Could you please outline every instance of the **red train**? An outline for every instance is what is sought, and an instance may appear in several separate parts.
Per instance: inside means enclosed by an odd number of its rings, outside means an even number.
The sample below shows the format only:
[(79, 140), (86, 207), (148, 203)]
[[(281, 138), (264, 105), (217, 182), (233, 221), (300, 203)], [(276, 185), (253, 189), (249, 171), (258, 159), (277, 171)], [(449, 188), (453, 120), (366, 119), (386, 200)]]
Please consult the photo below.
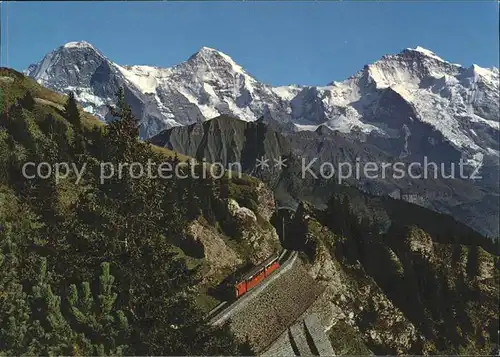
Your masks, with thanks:
[(258, 266), (253, 269), (241, 277), (234, 285), (234, 294), (235, 298), (238, 298), (253, 288), (257, 285), (274, 271), (280, 267), (279, 260), (279, 255), (277, 255), (269, 258)]

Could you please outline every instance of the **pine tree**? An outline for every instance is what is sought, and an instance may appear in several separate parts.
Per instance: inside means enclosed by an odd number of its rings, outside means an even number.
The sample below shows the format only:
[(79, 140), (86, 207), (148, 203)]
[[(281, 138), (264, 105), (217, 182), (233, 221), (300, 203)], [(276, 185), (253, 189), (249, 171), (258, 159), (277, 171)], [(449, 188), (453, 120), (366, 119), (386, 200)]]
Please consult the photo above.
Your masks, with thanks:
[(18, 102), (20, 105), (22, 107), (26, 109), (32, 111), (35, 105), (35, 101), (31, 92), (29, 91), (27, 91), (22, 98), (18, 100)]
[(109, 141), (108, 149), (112, 155), (116, 155), (119, 159), (130, 160), (134, 152), (137, 153), (137, 149), (141, 146), (139, 142), (139, 122), (132, 113), (130, 106), (126, 103), (125, 98), (124, 89), (120, 88), (117, 94), (117, 103), (116, 107), (109, 107), (111, 114), (119, 119), (109, 122), (107, 133), (107, 137)]
[(172, 166), (174, 170), (180, 162), (180, 160), (177, 152), (176, 151), (174, 157), (172, 161)]
[(80, 114), (76, 100), (73, 92), (68, 93), (68, 98), (65, 104), (64, 111), (64, 116), (73, 126), (77, 131), (81, 131), (82, 125)]
[(179, 200), (185, 205), (187, 218), (191, 220), (194, 219), (200, 215), (199, 193), (197, 189), (197, 183), (193, 175), (193, 171), (197, 177), (202, 177), (201, 174), (202, 174), (201, 167), (195, 160), (189, 160), (186, 162), (186, 166), (183, 171), (183, 175), (188, 177), (184, 179), (181, 179), (180, 184), (182, 188), (179, 192), (180, 195)]
[(35, 354), (36, 352), (30, 344), (28, 339), (29, 317), (30, 311), (26, 299), (26, 295), (23, 291), (17, 272), (19, 268), (19, 258), (16, 244), (12, 240), (10, 229), (4, 225), (0, 230), (0, 356), (3, 352), (7, 355), (21, 355), (26, 353)]
[(126, 347), (123, 343), (128, 336), (128, 321), (123, 311), (116, 308), (117, 293), (113, 291), (114, 289), (114, 278), (110, 273), (110, 266), (108, 262), (101, 265), (102, 273), (99, 279), (99, 289), (95, 299), (88, 282), (82, 283), (80, 293), (75, 285), (71, 285), (68, 298), (70, 312), (77, 324), (76, 329), (81, 332), (92, 341), (93, 349), (93, 354), (105, 354), (122, 355)]
[(32, 318), (34, 322), (30, 330), (30, 334), (34, 335), (41, 355), (67, 355), (72, 354), (76, 340), (76, 336), (62, 314), (61, 309), (61, 298), (53, 293), (49, 280), (47, 268), (47, 258), (41, 258), (39, 264), (39, 269), (35, 284), (32, 289), (32, 293), (29, 298), (31, 304)]

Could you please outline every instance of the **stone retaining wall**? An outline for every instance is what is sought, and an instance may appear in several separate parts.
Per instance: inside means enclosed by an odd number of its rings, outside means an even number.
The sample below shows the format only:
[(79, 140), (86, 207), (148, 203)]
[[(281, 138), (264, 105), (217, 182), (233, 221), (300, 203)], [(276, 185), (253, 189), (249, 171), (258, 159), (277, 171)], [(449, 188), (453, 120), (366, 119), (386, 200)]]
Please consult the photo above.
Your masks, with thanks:
[(292, 268), (277, 280), (272, 282), (269, 286), (247, 304), (244, 309), (239, 310), (231, 316), (230, 325), (235, 334), (243, 341), (247, 340), (256, 353), (260, 353), (268, 347), (288, 328), (302, 315), (324, 290), (324, 286), (319, 284), (307, 273), (300, 260), (297, 260)]

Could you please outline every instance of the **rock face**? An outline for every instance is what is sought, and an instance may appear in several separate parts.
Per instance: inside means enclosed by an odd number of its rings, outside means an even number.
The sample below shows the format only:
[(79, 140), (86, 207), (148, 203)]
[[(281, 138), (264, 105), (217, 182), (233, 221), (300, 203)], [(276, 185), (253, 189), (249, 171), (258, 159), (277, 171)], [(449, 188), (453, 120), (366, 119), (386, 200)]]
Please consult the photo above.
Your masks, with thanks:
[[(391, 301), (369, 276), (365, 276), (362, 268), (345, 269), (330, 253), (325, 245), (319, 244), (318, 248), (317, 257), (314, 264), (310, 266), (310, 272), (316, 280), (328, 284), (325, 292), (306, 313), (316, 312), (321, 318), (323, 324), (328, 331), (338, 324), (344, 326), (338, 333), (345, 333), (343, 330), (349, 327), (361, 334), (365, 347), (377, 353), (403, 354), (408, 353), (418, 337), (418, 332), (413, 324)], [(347, 343), (341, 347), (335, 339), (341, 337), (333, 335), (332, 342), (335, 347), (348, 350), (354, 347)], [(370, 323), (366, 323), (364, 319), (371, 319)], [(361, 353), (363, 350), (358, 350), (353, 353)], [(317, 227), (310, 227), (316, 232)], [(359, 274), (364, 277), (357, 276)]]
[[(184, 62), (170, 68), (147, 66), (122, 66), (112, 61), (87, 42), (73, 42), (61, 46), (27, 69), (26, 73), (45, 86), (63, 93), (74, 91), (77, 99), (87, 110), (105, 120), (109, 119), (108, 105), (113, 104), (116, 91), (123, 85), (126, 98), (141, 123), (140, 132), (143, 138), (152, 138), (153, 142), (185, 154), (220, 162), (238, 162), (251, 173), (258, 155), (276, 156), (293, 153), (298, 157), (317, 158), (317, 166), (326, 161), (336, 165), (340, 162), (381, 163), (407, 162), (436, 163), (437, 170), (449, 174), (454, 166), (455, 177), (459, 176), (459, 160), (467, 161), (466, 176), (470, 176), (475, 168), (480, 169), (481, 181), (463, 180), (458, 183), (432, 175), (426, 179), (413, 180), (406, 175), (406, 180), (358, 180), (357, 186), (373, 194), (386, 194), (402, 191), (401, 197), (442, 212), (451, 214), (486, 234), (498, 236), (499, 124), (499, 72), (497, 68), (487, 69), (474, 65), (468, 68), (446, 61), (430, 51), (419, 47), (384, 56), (342, 82), (334, 82), (322, 87), (300, 86), (275, 87), (259, 82), (228, 56), (214, 49), (203, 47)], [(287, 196), (285, 204), (295, 204), (296, 199), (308, 198), (321, 205), (325, 192), (316, 192), (315, 182), (297, 183), (297, 179), (278, 188), (281, 196)], [(264, 121), (281, 136), (259, 126), (242, 125), (228, 120), (205, 122), (221, 115), (240, 118), (244, 122)]]
[(188, 232), (189, 239), (191, 239), (201, 244), (203, 248), (203, 256), (207, 268), (202, 277), (201, 283), (210, 285), (218, 281), (214, 282), (221, 273), (230, 273), (243, 263), (243, 259), (232, 249), (218, 232), (211, 227), (203, 224), (199, 221), (194, 221), (190, 226)]
[(203, 47), (184, 62), (170, 68), (161, 68), (150, 66), (122, 66), (114, 63), (91, 45), (85, 42), (71, 42), (47, 54), (39, 63), (30, 66), (25, 72), (43, 85), (61, 92), (75, 91), (80, 102), (86, 109), (105, 119), (107, 115), (107, 104), (113, 103), (115, 93), (119, 86), (123, 86), (134, 112), (141, 120), (141, 136), (148, 138), (167, 128), (199, 122), (222, 115), (234, 116), (246, 121), (254, 121), (261, 117), (279, 123), (290, 130), (315, 130), (322, 125), (354, 137), (360, 137), (394, 156), (420, 160), (424, 156), (440, 157), (446, 162), (461, 156), (476, 166), (484, 166), (486, 171), (498, 166), (499, 148), (498, 136), (499, 124), (499, 68), (488, 69), (473, 65), (468, 68), (443, 60), (431, 51), (419, 47), (383, 57), (342, 82), (333, 82), (323, 87), (301, 86), (275, 87), (259, 82), (225, 54), (214, 49)]
[[(450, 231), (440, 236), (415, 226), (407, 226), (403, 223), (400, 229), (393, 228), (386, 234), (366, 235), (360, 231), (356, 236), (345, 236), (328, 227), (332, 218), (314, 210), (308, 212), (306, 235), (314, 238), (313, 258), (309, 254), (308, 273), (320, 284), (327, 285), (324, 293), (304, 314), (316, 313), (328, 332), (334, 349), (339, 354), (365, 354), (371, 352), (378, 354), (490, 354), (495, 348), (498, 319), (498, 257), (490, 245), (483, 247), (479, 244), (459, 244), (463, 240)], [(401, 222), (394, 221), (394, 227), (399, 226)]]
[(252, 252), (250, 255), (250, 261), (255, 264), (258, 264), (272, 255), (277, 252), (279, 245), (279, 238), (275, 230), (270, 224), (270, 223), (262, 218), (258, 219), (257, 215), (250, 209), (245, 207), (240, 207), (238, 203), (233, 199), (229, 199), (228, 206), (228, 210), (230, 215), (236, 224), (240, 242)]
[(224, 279), (240, 269), (248, 270), (250, 265), (256, 265), (278, 253), (281, 249), (278, 235), (270, 220), (275, 208), (273, 193), (261, 182), (249, 176), (228, 181), (229, 190), (227, 199), (221, 199), (216, 220), (210, 222), (201, 217), (191, 222), (182, 236), (170, 238), (172, 243), (182, 251), (192, 263), (199, 266), (200, 289), (202, 294), (206, 294), (208, 289), (215, 289)]

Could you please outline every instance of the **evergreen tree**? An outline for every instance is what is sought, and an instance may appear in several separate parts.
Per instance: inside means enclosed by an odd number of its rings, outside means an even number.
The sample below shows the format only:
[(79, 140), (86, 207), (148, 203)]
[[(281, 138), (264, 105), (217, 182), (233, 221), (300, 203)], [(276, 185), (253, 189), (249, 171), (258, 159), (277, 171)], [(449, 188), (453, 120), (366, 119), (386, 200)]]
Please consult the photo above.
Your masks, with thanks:
[(110, 267), (109, 263), (102, 263), (102, 274), (99, 278), (99, 291), (95, 299), (88, 281), (81, 284), (80, 294), (75, 284), (70, 286), (69, 294), (68, 298), (70, 314), (76, 323), (76, 329), (81, 332), (92, 341), (92, 345), (95, 351), (91, 354), (122, 355), (127, 346), (124, 343), (128, 337), (129, 329), (127, 318), (122, 310), (116, 309), (117, 293), (114, 292), (114, 278), (110, 273)]
[(26, 109), (32, 111), (35, 105), (35, 101), (31, 92), (29, 91), (27, 91), (22, 98), (18, 100), (18, 104), (22, 107)]
[(76, 344), (76, 335), (62, 314), (61, 309), (61, 298), (53, 293), (48, 274), (47, 267), (47, 259), (41, 258), (39, 264), (39, 269), (38, 274), (35, 278), (36, 282), (29, 297), (31, 304), (32, 318), (34, 321), (30, 329), (30, 334), (36, 339), (36, 347), (41, 355), (67, 355), (72, 354)]
[(19, 252), (16, 245), (12, 240), (12, 234), (9, 227), (5, 224), (0, 227), (0, 356), (3, 352), (7, 355), (21, 355), (26, 353), (35, 354), (36, 351), (29, 344), (29, 337), (28, 333), (30, 309), (26, 301), (26, 297), (17, 273), (19, 269)]
[(117, 106), (109, 108), (112, 115), (119, 119), (111, 121), (107, 128), (107, 135), (108, 143), (107, 148), (111, 156), (117, 155), (119, 159), (128, 160), (132, 158), (134, 152), (137, 152), (141, 145), (139, 141), (139, 122), (132, 113), (130, 106), (126, 103), (125, 98), (124, 89), (120, 88), (117, 94)]
[(80, 131), (82, 127), (81, 117), (79, 112), (77, 103), (73, 92), (68, 93), (68, 98), (65, 104), (64, 109), (64, 116), (73, 126), (77, 131)]

